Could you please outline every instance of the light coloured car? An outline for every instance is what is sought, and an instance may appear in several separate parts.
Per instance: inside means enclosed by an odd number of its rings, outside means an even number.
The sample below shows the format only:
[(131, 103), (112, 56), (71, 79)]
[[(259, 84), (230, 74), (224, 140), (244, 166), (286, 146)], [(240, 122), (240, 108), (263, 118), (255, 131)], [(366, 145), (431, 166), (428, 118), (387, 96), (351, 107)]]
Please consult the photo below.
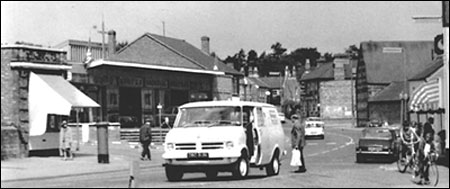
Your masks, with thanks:
[(278, 113), (281, 123), (285, 123), (286, 121), (285, 114), (281, 112), (279, 112), (279, 115)]
[(319, 137), (322, 139), (324, 139), (325, 135), (324, 130), (325, 123), (324, 122), (321, 118), (317, 117), (308, 117), (305, 121), (305, 136), (308, 137)]
[(166, 176), (169, 181), (174, 181), (181, 180), (184, 173), (193, 172), (201, 172), (205, 173), (207, 178), (211, 179), (216, 177), (219, 172), (231, 172), (233, 176), (238, 179), (248, 176), (250, 166), (266, 170), (267, 175), (278, 175), (281, 165), (280, 161), (285, 158), (286, 152), (284, 145), (285, 137), (278, 115), (276, 108), (272, 105), (263, 103), (236, 101), (212, 101), (210, 102), (198, 102), (190, 103), (180, 106), (173, 129), (169, 131), (165, 139), (164, 148), (165, 152), (162, 156), (165, 161), (163, 165), (165, 168)]

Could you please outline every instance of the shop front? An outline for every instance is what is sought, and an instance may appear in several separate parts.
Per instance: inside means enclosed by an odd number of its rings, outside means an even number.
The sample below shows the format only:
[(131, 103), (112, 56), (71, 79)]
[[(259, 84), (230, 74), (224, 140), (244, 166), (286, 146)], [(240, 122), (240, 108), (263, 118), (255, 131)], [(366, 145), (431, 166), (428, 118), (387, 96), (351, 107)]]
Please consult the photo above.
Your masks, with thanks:
[(120, 122), (122, 128), (133, 128), (140, 127), (146, 118), (153, 120), (154, 126), (160, 126), (164, 121), (164, 117), (169, 117), (171, 123), (173, 122), (177, 107), (187, 102), (212, 100), (212, 88), (213, 76), (206, 74), (181, 72), (149, 69), (141, 69), (129, 67), (123, 67), (101, 66), (89, 70), (89, 74), (92, 78), (94, 84), (98, 85), (100, 96), (105, 96), (99, 101), (102, 105), (102, 119), (111, 122)]

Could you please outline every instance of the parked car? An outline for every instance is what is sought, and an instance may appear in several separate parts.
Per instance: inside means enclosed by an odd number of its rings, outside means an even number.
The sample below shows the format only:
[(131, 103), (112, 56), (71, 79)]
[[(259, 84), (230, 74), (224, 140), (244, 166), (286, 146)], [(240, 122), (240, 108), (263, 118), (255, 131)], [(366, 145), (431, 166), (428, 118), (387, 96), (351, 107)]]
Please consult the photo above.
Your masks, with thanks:
[(381, 127), (383, 124), (380, 120), (376, 119), (374, 119), (369, 122), (369, 127)]
[(285, 114), (281, 112), (279, 112), (278, 115), (280, 119), (281, 123), (285, 123), (286, 121)]
[(398, 133), (395, 128), (379, 127), (367, 127), (362, 131), (362, 135), (357, 144), (356, 149), (356, 161), (359, 163), (366, 161), (367, 159), (382, 160), (395, 160), (398, 149)]
[(162, 156), (165, 161), (163, 165), (165, 168), (166, 176), (169, 181), (176, 181), (182, 179), (184, 173), (191, 172), (201, 172), (205, 173), (207, 178), (211, 179), (216, 177), (219, 172), (231, 172), (233, 176), (238, 179), (246, 177), (251, 166), (266, 170), (267, 175), (277, 175), (280, 170), (280, 161), (286, 156), (286, 150), (284, 146), (285, 140), (285, 136), (275, 106), (263, 103), (236, 101), (212, 101), (210, 102), (195, 102), (182, 105), (179, 109), (174, 126), (168, 133), (165, 139), (164, 148), (165, 152)]
[(305, 121), (305, 136), (308, 137), (319, 137), (322, 139), (324, 139), (325, 135), (324, 134), (324, 128), (325, 124), (320, 117), (308, 117)]

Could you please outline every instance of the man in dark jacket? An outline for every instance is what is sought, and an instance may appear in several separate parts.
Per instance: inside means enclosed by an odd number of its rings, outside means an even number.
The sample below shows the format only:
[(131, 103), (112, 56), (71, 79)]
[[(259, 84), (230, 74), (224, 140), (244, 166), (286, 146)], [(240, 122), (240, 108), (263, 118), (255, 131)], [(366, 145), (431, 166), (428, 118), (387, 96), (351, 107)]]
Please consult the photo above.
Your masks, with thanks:
[(143, 149), (141, 156), (141, 160), (146, 160), (146, 157), (144, 156), (147, 156), (148, 160), (151, 160), (151, 156), (149, 146), (151, 143), (151, 136), (152, 138), (151, 131), (151, 120), (147, 118), (146, 120), (145, 118), (145, 123), (140, 129), (140, 141), (142, 145)]
[(302, 164), (297, 171), (294, 172), (298, 173), (301, 173), (306, 172), (306, 168), (305, 164), (304, 157), (303, 149), (306, 144), (305, 137), (305, 124), (302, 118), (301, 120), (298, 115), (294, 114), (291, 118), (293, 122), (293, 127), (291, 131), (291, 138), (292, 148), (297, 149), (300, 151), (301, 155), (301, 160)]

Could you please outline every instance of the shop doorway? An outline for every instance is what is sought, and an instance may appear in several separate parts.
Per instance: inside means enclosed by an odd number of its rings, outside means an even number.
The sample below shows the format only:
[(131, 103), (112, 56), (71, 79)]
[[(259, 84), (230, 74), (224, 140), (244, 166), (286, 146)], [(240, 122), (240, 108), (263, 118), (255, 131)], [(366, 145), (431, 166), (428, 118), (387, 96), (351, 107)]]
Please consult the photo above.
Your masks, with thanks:
[(121, 123), (121, 127), (124, 128), (136, 128), (141, 126), (142, 124), (141, 118), (142, 114), (141, 97), (141, 89), (139, 88), (121, 87), (119, 90), (119, 122)]

